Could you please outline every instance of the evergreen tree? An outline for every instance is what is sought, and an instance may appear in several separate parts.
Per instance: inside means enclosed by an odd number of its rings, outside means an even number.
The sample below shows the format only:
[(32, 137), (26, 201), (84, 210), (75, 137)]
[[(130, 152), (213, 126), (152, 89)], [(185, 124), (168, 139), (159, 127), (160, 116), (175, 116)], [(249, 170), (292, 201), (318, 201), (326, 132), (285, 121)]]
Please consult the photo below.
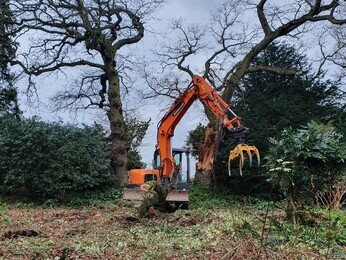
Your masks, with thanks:
[[(337, 84), (329, 80), (323, 80), (323, 76), (313, 77), (306, 58), (298, 53), (293, 47), (281, 44), (272, 44), (255, 59), (252, 66), (265, 65), (297, 70), (296, 75), (292, 76), (279, 75), (268, 72), (259, 72), (248, 74), (242, 81), (235, 93), (235, 101), (231, 105), (234, 110), (242, 119), (242, 124), (251, 129), (246, 143), (256, 145), (263, 159), (268, 153), (271, 138), (278, 138), (281, 132), (286, 128), (298, 129), (312, 120), (321, 123), (331, 122), (342, 133), (345, 129), (346, 114), (340, 91)], [(266, 177), (256, 174), (258, 168), (248, 168), (247, 173), (241, 179), (233, 176), (231, 184), (227, 182), (227, 186), (234, 192), (245, 194), (269, 193), (271, 188), (266, 181)], [(227, 176), (227, 163), (230, 150), (235, 146), (230, 135), (226, 132), (222, 142), (220, 152), (216, 155), (218, 159), (216, 163), (217, 171)], [(188, 144), (193, 140), (194, 144), (200, 143), (203, 137), (200, 133), (199, 127), (189, 133)], [(237, 163), (231, 163), (232, 167), (237, 167)], [(238, 171), (234, 168), (233, 172)]]
[(306, 57), (299, 54), (294, 47), (282, 44), (272, 44), (259, 55), (253, 62), (253, 66), (264, 65), (294, 69), (299, 73), (293, 76), (278, 75), (268, 72), (261, 72), (248, 74), (242, 82), (236, 94), (237, 100), (235, 109), (243, 119), (242, 121), (245, 126), (251, 127), (251, 133), (249, 137), (249, 142), (254, 143), (260, 150), (263, 155), (268, 151), (270, 137), (277, 137), (284, 128), (289, 127), (296, 129), (312, 120), (323, 123), (333, 120), (336, 126), (342, 124), (345, 113), (340, 103), (341, 101), (337, 83), (327, 80), (323, 80), (322, 76), (318, 77), (313, 77), (309, 66)]
[(127, 115), (126, 119), (127, 129), (127, 133), (126, 131), (128, 142), (130, 145), (128, 152), (128, 161), (127, 168), (128, 170), (145, 168), (146, 164), (142, 162), (142, 158), (139, 151), (141, 145), (150, 124), (151, 118), (147, 121), (145, 121), (141, 120), (139, 116), (130, 115)]
[(17, 91), (13, 84), (13, 76), (9, 69), (9, 64), (15, 53), (16, 48), (16, 44), (9, 36), (11, 29), (11, 25), (14, 18), (10, 10), (9, 5), (9, 1), (5, 0), (0, 1), (0, 115), (8, 114), (12, 114), (18, 117), (20, 113), (19, 107), (18, 106)]

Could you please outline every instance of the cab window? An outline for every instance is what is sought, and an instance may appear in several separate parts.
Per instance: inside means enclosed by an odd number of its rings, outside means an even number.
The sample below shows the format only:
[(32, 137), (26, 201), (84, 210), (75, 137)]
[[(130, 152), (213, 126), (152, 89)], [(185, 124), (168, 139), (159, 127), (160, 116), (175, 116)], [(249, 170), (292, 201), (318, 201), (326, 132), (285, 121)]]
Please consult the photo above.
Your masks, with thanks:
[(182, 154), (180, 153), (174, 153), (173, 156), (175, 164), (175, 165), (179, 165), (181, 163), (182, 159)]

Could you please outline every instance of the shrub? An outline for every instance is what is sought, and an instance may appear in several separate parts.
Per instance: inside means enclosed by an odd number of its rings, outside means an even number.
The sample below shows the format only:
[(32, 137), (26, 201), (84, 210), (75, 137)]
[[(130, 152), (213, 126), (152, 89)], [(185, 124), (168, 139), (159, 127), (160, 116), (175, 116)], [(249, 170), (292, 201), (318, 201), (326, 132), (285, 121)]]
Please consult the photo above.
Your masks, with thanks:
[(114, 185), (114, 179), (111, 173), (108, 158), (108, 148), (107, 143), (103, 134), (103, 129), (99, 125), (89, 126), (85, 126), (81, 128), (69, 125), (62, 125), (58, 123), (45, 123), (40, 121), (36, 118), (20, 120), (4, 117), (0, 119), (0, 194), (15, 195), (24, 198), (44, 199), (51, 198), (62, 198), (73, 192), (82, 192), (108, 187)]
[(342, 140), (342, 135), (337, 133), (330, 124), (324, 125), (312, 121), (306, 125), (303, 129), (295, 130), (290, 128), (283, 130), (280, 141), (274, 141), (275, 145), (271, 150), (267, 158), (266, 166), (271, 174), (271, 181), (280, 185), (282, 191), (286, 194), (288, 201), (286, 212), (289, 218), (296, 222), (297, 214), (299, 210), (304, 208), (308, 203), (316, 199), (316, 194), (321, 194), (328, 193), (334, 184), (338, 183), (344, 175), (346, 155), (345, 144)]

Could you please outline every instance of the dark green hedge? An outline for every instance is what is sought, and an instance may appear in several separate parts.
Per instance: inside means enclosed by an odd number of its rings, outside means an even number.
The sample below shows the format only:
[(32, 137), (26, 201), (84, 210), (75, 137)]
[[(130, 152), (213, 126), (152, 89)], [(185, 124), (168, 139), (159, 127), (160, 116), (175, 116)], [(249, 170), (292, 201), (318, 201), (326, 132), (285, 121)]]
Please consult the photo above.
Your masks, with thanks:
[(96, 125), (91, 127), (87, 126), (80, 128), (69, 125), (62, 125), (58, 123), (48, 123), (42, 122), (35, 118), (19, 120), (12, 118), (4, 117), (0, 119), (0, 194), (5, 195), (15, 195), (24, 198), (44, 199), (51, 198), (61, 199), (72, 193), (89, 191), (106, 188), (114, 185), (114, 179), (111, 173), (108, 158), (108, 148), (103, 131), (102, 127)]

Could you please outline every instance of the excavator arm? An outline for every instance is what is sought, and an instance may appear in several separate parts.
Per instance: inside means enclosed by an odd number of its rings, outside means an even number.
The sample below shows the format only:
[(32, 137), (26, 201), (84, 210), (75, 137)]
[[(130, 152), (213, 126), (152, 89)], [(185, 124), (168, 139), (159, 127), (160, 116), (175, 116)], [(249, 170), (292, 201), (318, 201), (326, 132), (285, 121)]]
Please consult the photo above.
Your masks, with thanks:
[[(196, 99), (199, 99), (215, 116), (223, 125), (233, 133), (233, 137), (238, 145), (235, 149), (230, 152), (229, 161), (229, 170), (230, 168), (230, 161), (238, 157), (240, 158), (239, 164), (240, 174), (242, 174), (242, 168), (244, 164), (244, 157), (250, 157), (250, 165), (252, 161), (252, 154), (256, 155), (259, 163), (259, 154), (256, 147), (244, 144), (245, 140), (245, 128), (240, 124), (240, 119), (229, 107), (218, 94), (202, 77), (195, 75), (191, 83), (185, 91), (181, 94), (158, 124), (157, 144), (156, 147), (159, 153), (161, 162), (161, 179), (163, 184), (169, 184), (173, 176), (175, 164), (172, 154), (171, 138), (174, 136), (174, 131), (176, 126)], [(228, 112), (232, 114), (232, 119), (227, 116)], [(243, 151), (247, 151), (244, 155)]]

